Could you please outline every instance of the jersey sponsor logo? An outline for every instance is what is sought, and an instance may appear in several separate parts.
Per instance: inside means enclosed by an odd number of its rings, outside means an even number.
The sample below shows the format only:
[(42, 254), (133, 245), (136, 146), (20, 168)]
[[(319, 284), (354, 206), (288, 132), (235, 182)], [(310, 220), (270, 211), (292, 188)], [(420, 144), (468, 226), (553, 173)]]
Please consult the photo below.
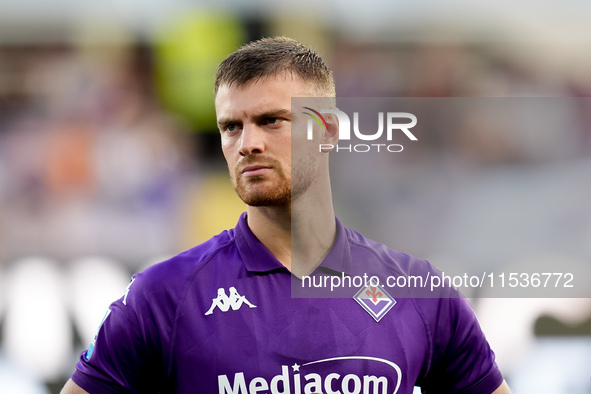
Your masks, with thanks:
[(374, 286), (370, 284), (359, 290), (353, 298), (373, 317), (376, 322), (379, 322), (392, 307), (396, 304), (396, 300), (391, 297), (380, 285)]
[[(102, 320), (92, 341), (88, 349), (85, 354), (85, 360), (89, 361), (95, 349), (96, 343), (100, 329), (110, 314), (112, 310), (109, 308), (106, 312)], [(127, 306), (127, 297), (129, 293), (130, 289), (136, 278), (132, 277), (124, 292), (120, 298), (122, 298), (122, 303)]]
[(241, 308), (244, 303), (250, 308), (256, 308), (256, 306), (247, 300), (245, 296), (240, 295), (237, 291), (235, 287), (229, 287), (229, 297), (224, 288), (219, 288), (217, 291), (217, 297), (212, 300), (212, 303), (209, 309), (204, 315), (211, 315), (217, 306), (222, 312), (226, 312), (230, 310), (230, 308), (233, 310), (237, 310)]
[(134, 276), (130, 281), (125, 290), (122, 296), (123, 300), (122, 301), (124, 305), (127, 305), (127, 299), (130, 289), (136, 278)]
[(94, 351), (96, 344), (96, 343), (100, 329), (111, 312), (111, 309), (108, 309), (104, 316), (90, 345), (85, 355), (86, 360), (88, 361), (91, 357)]
[[(244, 372), (235, 373), (232, 379), (227, 375), (218, 375), (218, 394), (250, 394), (261, 393), (284, 394), (311, 394), (315, 393), (334, 394), (396, 394), (400, 387), (402, 379), (402, 372), (398, 365), (388, 360), (373, 357), (359, 356), (346, 356), (324, 359), (305, 363), (301, 365), (295, 364), (290, 368), (286, 365), (281, 365), (281, 373), (268, 379), (263, 377), (255, 377), (247, 379)], [(383, 374), (379, 376), (367, 374), (362, 375), (351, 373), (339, 372), (338, 365), (347, 360), (360, 362), (379, 363), (374, 367), (380, 367)], [(371, 363), (364, 366), (371, 366)], [(393, 381), (388, 380), (389, 376)], [(366, 368), (357, 370), (367, 370)]]

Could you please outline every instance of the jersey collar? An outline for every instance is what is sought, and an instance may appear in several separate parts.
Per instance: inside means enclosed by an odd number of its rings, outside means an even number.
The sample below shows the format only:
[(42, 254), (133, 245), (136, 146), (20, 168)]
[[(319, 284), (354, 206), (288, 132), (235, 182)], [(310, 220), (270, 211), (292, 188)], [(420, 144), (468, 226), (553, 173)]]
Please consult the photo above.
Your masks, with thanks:
[(246, 212), (243, 212), (240, 217), (237, 225), (235, 229), (236, 233), (236, 243), (246, 268), (249, 272), (267, 272), (275, 270), (287, 270), (262, 243), (256, 237), (252, 232), (249, 227), (246, 220), (247, 216)]
[[(235, 229), (236, 233), (236, 243), (245, 265), (246, 269), (251, 272), (267, 272), (277, 270), (287, 270), (273, 255), (256, 237), (252, 232), (248, 226), (246, 218), (246, 211), (240, 217), (237, 225)], [(339, 275), (344, 272), (347, 273), (351, 271), (351, 258), (347, 230), (342, 224), (338, 218), (335, 218), (337, 230), (336, 234), (336, 238), (330, 251), (317, 270), (324, 273)]]

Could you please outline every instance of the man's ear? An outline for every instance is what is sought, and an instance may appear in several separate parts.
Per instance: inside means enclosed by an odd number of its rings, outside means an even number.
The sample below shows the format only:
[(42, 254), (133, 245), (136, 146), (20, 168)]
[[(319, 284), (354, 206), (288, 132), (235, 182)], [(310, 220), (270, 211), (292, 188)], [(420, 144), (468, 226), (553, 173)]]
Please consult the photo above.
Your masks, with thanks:
[(328, 114), (324, 114), (324, 118), (326, 122), (326, 130), (322, 137), (321, 144), (321, 150), (326, 153), (332, 150), (337, 145), (339, 138), (339, 124), (338, 117), (334, 114), (330, 113)]

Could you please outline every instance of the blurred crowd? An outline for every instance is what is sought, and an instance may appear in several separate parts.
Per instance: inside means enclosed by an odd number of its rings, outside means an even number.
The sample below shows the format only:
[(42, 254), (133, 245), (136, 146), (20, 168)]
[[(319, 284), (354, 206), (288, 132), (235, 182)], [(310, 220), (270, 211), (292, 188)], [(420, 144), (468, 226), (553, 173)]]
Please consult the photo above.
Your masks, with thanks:
[(96, 48), (86, 51), (64, 46), (27, 48), (0, 48), (0, 75), (4, 76), (1, 86), (0, 135), (0, 258), (7, 261), (26, 254), (40, 254), (60, 258), (69, 258), (90, 253), (108, 254), (125, 261), (143, 259), (176, 249), (179, 233), (181, 192), (183, 181), (194, 165), (190, 138), (179, 126), (177, 121), (160, 107), (151, 87), (149, 54), (143, 54), (141, 46), (132, 51), (125, 48)]

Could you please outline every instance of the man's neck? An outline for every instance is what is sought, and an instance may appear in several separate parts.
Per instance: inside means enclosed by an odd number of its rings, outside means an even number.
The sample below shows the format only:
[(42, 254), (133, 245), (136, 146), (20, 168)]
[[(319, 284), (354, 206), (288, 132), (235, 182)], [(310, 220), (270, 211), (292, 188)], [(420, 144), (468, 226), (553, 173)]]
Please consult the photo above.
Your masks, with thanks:
[(247, 219), (249, 227), (253, 233), (271, 252), (281, 263), (295, 275), (299, 277), (309, 274), (319, 265), (330, 250), (336, 235), (336, 225), (331, 198), (323, 202), (298, 201), (288, 206), (247, 207)]
[(247, 222), (249, 227), (253, 233), (271, 252), (279, 261), (289, 269), (291, 264), (291, 210), (289, 206), (273, 206), (257, 207), (247, 206)]

